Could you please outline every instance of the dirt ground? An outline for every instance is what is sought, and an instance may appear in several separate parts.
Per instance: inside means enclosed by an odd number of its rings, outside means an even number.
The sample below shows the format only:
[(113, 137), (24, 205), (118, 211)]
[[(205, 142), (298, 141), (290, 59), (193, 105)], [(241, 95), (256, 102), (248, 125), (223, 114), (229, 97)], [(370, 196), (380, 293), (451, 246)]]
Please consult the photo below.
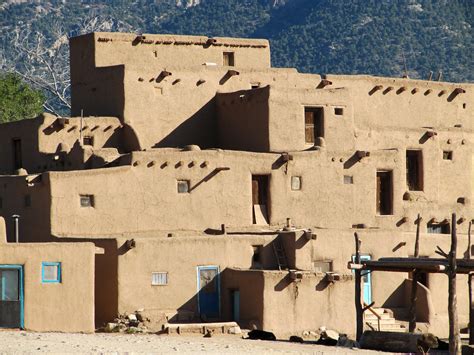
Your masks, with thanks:
[(235, 354), (247, 353), (262, 354), (331, 354), (366, 355), (383, 354), (379, 352), (360, 350), (353, 350), (344, 348), (320, 346), (309, 344), (298, 344), (280, 341), (273, 342), (269, 341), (245, 340), (237, 336), (215, 336), (211, 338), (204, 338), (200, 336), (181, 336), (126, 334), (107, 334), (103, 333), (89, 334), (39, 333), (20, 331), (6, 331), (0, 331), (0, 353), (4, 354), (37, 352), (48, 353), (135, 353), (141, 353), (180, 354), (184, 353)]

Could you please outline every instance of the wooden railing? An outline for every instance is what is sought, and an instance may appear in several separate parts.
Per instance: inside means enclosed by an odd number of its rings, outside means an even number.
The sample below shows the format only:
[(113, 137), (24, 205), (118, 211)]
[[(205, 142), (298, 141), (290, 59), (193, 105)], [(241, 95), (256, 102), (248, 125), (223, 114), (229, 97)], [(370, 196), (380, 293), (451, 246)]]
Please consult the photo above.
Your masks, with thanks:
[(376, 316), (377, 320), (377, 330), (380, 331), (381, 329), (381, 316), (370, 306), (374, 304), (372, 303), (371, 305), (367, 305), (364, 301), (363, 306), (364, 304), (364, 310), (369, 310), (372, 314)]

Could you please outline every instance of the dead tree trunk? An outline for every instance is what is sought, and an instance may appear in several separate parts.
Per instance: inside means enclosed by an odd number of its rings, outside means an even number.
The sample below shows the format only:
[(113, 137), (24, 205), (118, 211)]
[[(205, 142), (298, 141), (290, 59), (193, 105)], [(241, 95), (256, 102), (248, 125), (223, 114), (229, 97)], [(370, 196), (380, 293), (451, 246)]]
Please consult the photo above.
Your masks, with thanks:
[(457, 219), (455, 213), (452, 214), (451, 231), (451, 249), (449, 255), (449, 268), (448, 273), (449, 287), (448, 304), (449, 326), (449, 350), (450, 354), (461, 354), (460, 347), (460, 334), (458, 322), (457, 311), (456, 282), (457, 263), (456, 258), (457, 243), (456, 226)]
[[(356, 340), (360, 341), (363, 331), (363, 312), (361, 298), (361, 269), (354, 269), (355, 277), (355, 296), (356, 318)], [(359, 265), (361, 260), (360, 257), (360, 243), (359, 238), (357, 232), (354, 233), (355, 241), (355, 263)]]
[[(472, 275), (469, 271), (468, 278), (469, 301), (469, 345), (474, 345), (474, 301), (472, 291), (473, 293), (472, 284)], [(472, 221), (469, 222), (468, 233), (468, 242), (467, 259), (470, 260), (471, 258), (471, 233)]]
[[(419, 270), (415, 269), (412, 276), (412, 284), (410, 301), (409, 318), (409, 332), (412, 333), (416, 330), (416, 314), (417, 292), (417, 288), (419, 277)], [(421, 218), (419, 213), (417, 219), (416, 237), (415, 242), (414, 253), (414, 257), (417, 258), (419, 257), (419, 246), (420, 230)]]

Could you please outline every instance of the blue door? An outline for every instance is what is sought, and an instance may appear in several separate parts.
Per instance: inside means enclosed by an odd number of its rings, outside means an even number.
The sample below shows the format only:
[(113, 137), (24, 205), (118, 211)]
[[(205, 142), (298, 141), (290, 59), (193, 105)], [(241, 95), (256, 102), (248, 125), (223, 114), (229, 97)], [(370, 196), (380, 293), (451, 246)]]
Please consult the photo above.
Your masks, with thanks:
[(23, 328), (24, 326), (23, 284), (23, 267), (20, 265), (0, 265), (0, 328)]
[[(363, 297), (363, 301), (368, 305), (372, 302), (371, 281), (371, 273), (367, 270), (363, 270), (362, 273), (362, 285)], [(361, 261), (367, 261), (371, 260), (371, 256), (369, 255), (361, 255)]]
[[(363, 270), (361, 271), (362, 277), (362, 284), (363, 302), (367, 304), (368, 305), (372, 302), (371, 281), (371, 273), (367, 270)], [(371, 256), (369, 255), (360, 255), (361, 261), (366, 261), (371, 260)], [(352, 256), (352, 261), (355, 262), (355, 255)]]
[(200, 315), (206, 318), (218, 318), (220, 314), (220, 291), (219, 266), (199, 266), (197, 269), (198, 297), (198, 310)]

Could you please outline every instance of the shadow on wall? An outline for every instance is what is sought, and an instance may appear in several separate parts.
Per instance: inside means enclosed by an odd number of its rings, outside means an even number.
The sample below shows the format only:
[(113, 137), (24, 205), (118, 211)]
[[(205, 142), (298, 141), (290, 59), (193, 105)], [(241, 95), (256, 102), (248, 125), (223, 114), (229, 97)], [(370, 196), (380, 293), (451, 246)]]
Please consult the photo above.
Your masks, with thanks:
[(154, 144), (152, 148), (173, 147), (181, 147), (193, 144), (198, 145), (202, 148), (209, 148), (217, 146), (217, 119), (215, 103), (215, 97), (209, 101), (199, 110), (186, 120), (160, 141)]
[(96, 247), (104, 249), (102, 254), (95, 254), (94, 296), (95, 316), (95, 327), (98, 328), (113, 320), (118, 314), (118, 254), (117, 241), (114, 239), (76, 239), (54, 238), (53, 242), (68, 242), (72, 243), (83, 242), (93, 242)]

